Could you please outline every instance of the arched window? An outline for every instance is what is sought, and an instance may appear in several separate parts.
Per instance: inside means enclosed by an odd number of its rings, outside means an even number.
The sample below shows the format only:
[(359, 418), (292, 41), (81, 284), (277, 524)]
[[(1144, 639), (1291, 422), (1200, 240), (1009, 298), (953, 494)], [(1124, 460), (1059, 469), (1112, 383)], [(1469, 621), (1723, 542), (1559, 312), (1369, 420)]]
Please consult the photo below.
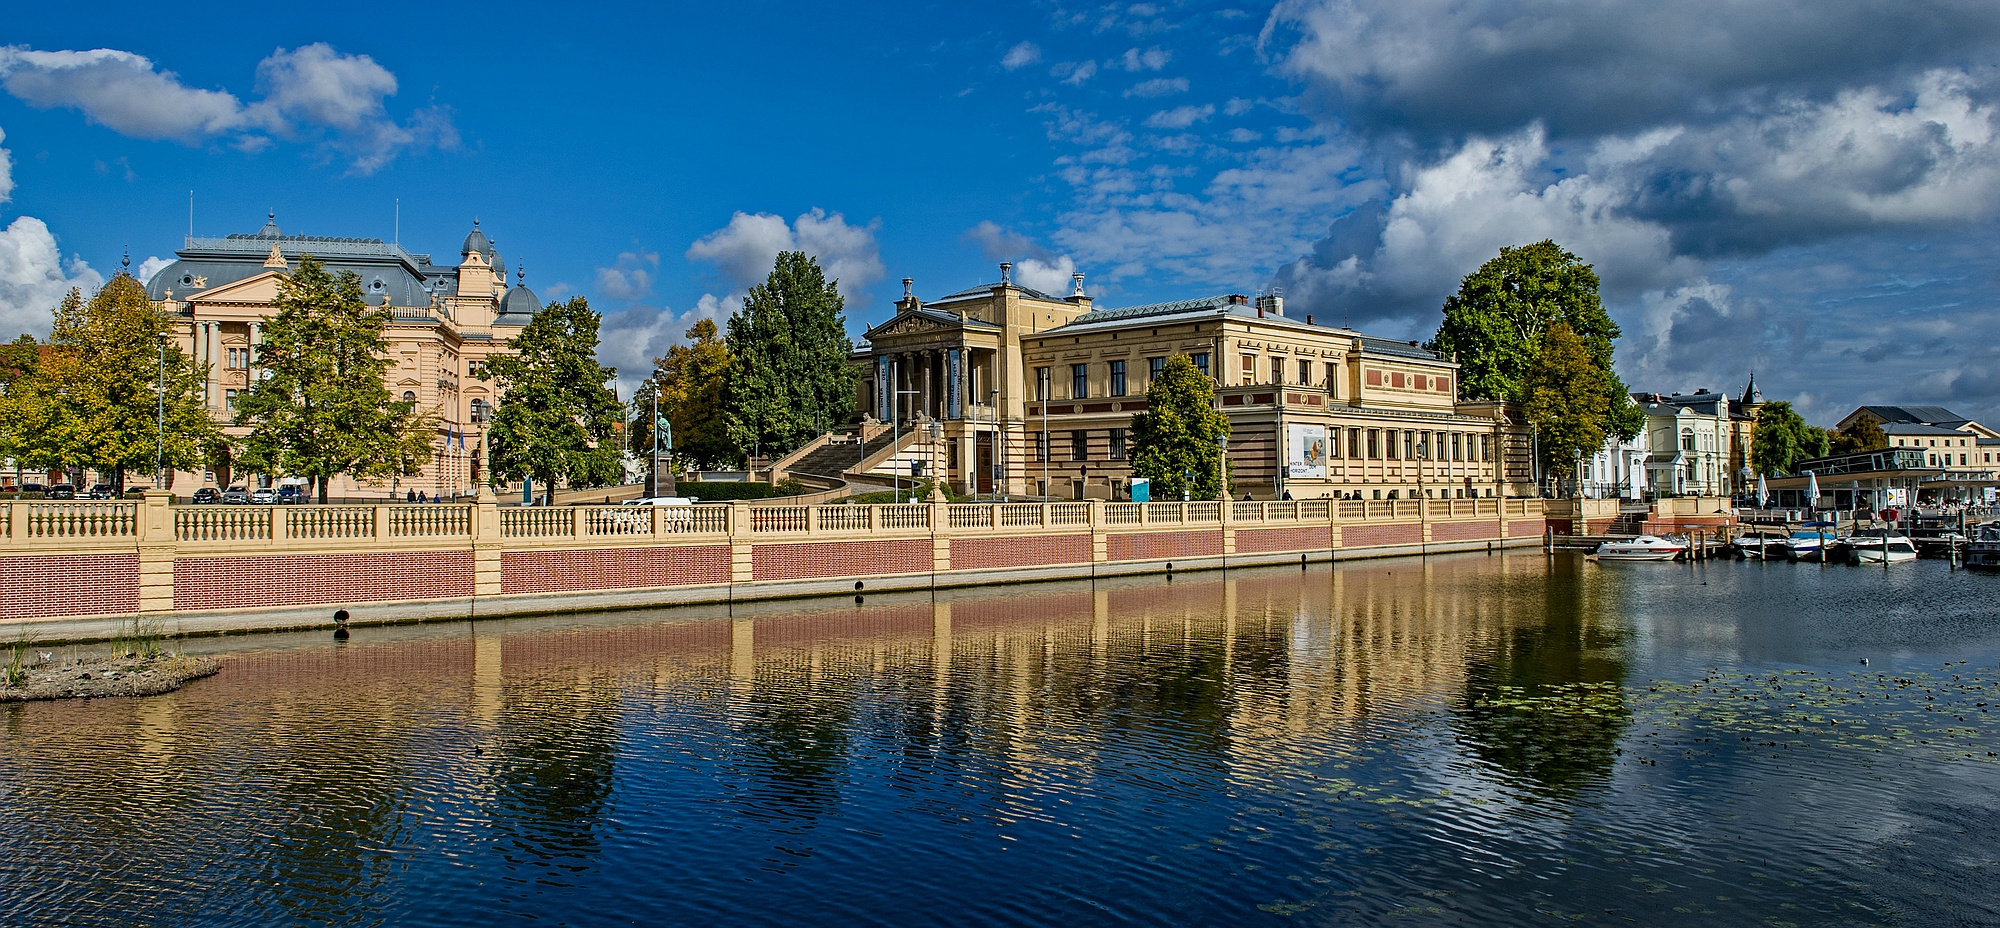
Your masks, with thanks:
[(487, 422), (490, 417), (490, 406), (483, 399), (473, 399), (470, 404), (471, 416), (472, 420), (475, 424)]
[(412, 391), (406, 391), (401, 395), (404, 402), (414, 402), (416, 399), (416, 394)]
[(1681, 446), (1684, 451), (1692, 451), (1696, 450), (1696, 441), (1694, 431), (1690, 428), (1683, 428), (1681, 435)]

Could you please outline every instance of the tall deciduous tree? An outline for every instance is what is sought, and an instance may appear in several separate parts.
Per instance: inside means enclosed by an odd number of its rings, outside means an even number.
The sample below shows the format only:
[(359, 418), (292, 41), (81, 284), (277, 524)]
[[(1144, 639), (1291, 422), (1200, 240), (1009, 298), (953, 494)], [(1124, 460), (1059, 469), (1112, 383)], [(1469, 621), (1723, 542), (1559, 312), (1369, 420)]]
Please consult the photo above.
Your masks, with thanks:
[(1783, 476), (1791, 474), (1797, 461), (1822, 456), (1829, 452), (1827, 432), (1810, 425), (1786, 401), (1773, 401), (1763, 405), (1759, 412), (1752, 442), (1750, 461), (1752, 469), (1764, 476)]
[(174, 318), (154, 306), (138, 281), (122, 271), (86, 302), (74, 289), (56, 309), (47, 357), (34, 357), (32, 341), (11, 346), (28, 368), (8, 387), (0, 427), (8, 433), (4, 442), (29, 463), (50, 466), (88, 464), (108, 474), (115, 489), (123, 492), (125, 471), (151, 472), (157, 464), (174, 469), (196, 469), (222, 441), (221, 433), (207, 413), (200, 394), (205, 371), (171, 341)]
[(531, 475), (549, 494), (560, 484), (576, 487), (603, 486), (621, 476), (618, 447), (613, 440), (623, 412), (609, 383), (616, 372), (596, 360), (602, 318), (580, 296), (544, 307), (509, 344), (514, 354), (491, 357), (481, 377), (497, 381), (503, 394), (488, 434), (494, 473), (508, 480)]
[(1147, 394), (1147, 409), (1132, 418), (1131, 470), (1134, 476), (1149, 478), (1155, 498), (1172, 499), (1185, 494), (1192, 499), (1215, 499), (1225, 495), (1222, 451), (1218, 440), (1230, 433), (1229, 420), (1216, 408), (1214, 384), (1184, 353), (1169, 357), (1160, 376), (1152, 381)]
[(728, 410), (730, 437), (739, 451), (759, 450), (769, 458), (797, 449), (824, 430), (845, 423), (854, 410), (858, 373), (849, 361), (852, 348), (846, 332), (841, 295), (813, 259), (801, 251), (779, 253), (766, 282), (751, 289), (742, 308), (727, 321), (726, 349), (731, 359), (724, 395)]
[[(738, 455), (730, 436), (728, 411), (723, 400), (732, 358), (713, 320), (699, 319), (686, 333), (689, 344), (670, 347), (663, 357), (655, 359), (655, 378), (642, 388), (640, 399), (651, 399), (652, 388), (657, 388), (660, 414), (670, 423), (676, 456), (699, 467), (713, 467), (736, 463)], [(644, 428), (633, 432), (636, 441), (643, 433), (647, 449), (651, 449), (651, 404), (638, 407), (635, 418)]]
[(1615, 402), (1628, 391), (1615, 373), (1612, 350), (1621, 330), (1604, 309), (1599, 294), (1599, 281), (1591, 266), (1550, 240), (1501, 249), (1500, 254), (1463, 279), (1459, 290), (1445, 301), (1443, 323), (1428, 347), (1454, 357), (1460, 365), (1460, 395), (1470, 399), (1525, 401), (1524, 380), (1541, 352), (1547, 330), (1562, 321), (1584, 345), (1590, 358), (1607, 375), (1602, 386), (1605, 432), (1630, 439), (1644, 426), (1643, 412), (1632, 404)]
[(1544, 331), (1539, 350), (1521, 383), (1526, 416), (1535, 427), (1548, 472), (1571, 486), (1581, 458), (1593, 453), (1605, 443), (1613, 398), (1606, 389), (1610, 376), (1592, 355), (1587, 342), (1559, 319)]
[(1888, 437), (1881, 427), (1871, 419), (1862, 416), (1846, 429), (1837, 429), (1830, 433), (1830, 453), (1841, 454), (1878, 450), (1889, 447)]
[(392, 316), (386, 307), (370, 308), (362, 294), (359, 277), (352, 272), (331, 273), (318, 260), (306, 255), (293, 272), (279, 279), (275, 314), (264, 323), (255, 363), (263, 375), (238, 402), (236, 422), (249, 427), (238, 461), (255, 472), (311, 477), (321, 503), (327, 500), (330, 478), (343, 473), (362, 478), (411, 474), (429, 457), (433, 435), (432, 416), (417, 412), (414, 402), (394, 399), (384, 379), (390, 363), (385, 332)]

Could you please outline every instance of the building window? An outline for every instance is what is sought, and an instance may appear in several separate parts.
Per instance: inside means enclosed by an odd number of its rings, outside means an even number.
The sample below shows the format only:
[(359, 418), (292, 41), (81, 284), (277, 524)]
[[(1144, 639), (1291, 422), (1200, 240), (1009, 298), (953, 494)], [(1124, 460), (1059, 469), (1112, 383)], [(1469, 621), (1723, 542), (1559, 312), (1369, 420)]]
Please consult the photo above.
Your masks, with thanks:
[(1088, 364), (1072, 364), (1072, 397), (1076, 399), (1087, 398), (1089, 394), (1088, 381)]
[(1298, 380), (1299, 385), (1306, 386), (1312, 386), (1312, 362), (1303, 360), (1297, 362)]
[(1088, 432), (1083, 430), (1075, 430), (1070, 433), (1071, 439), (1071, 461), (1088, 461)]
[(1149, 377), (1148, 384), (1159, 381), (1163, 373), (1166, 361), (1166, 357), (1155, 357), (1148, 359), (1149, 371)]
[(1325, 365), (1326, 385), (1329, 390), (1337, 391), (1338, 387), (1338, 365), (1332, 362), (1327, 362)]
[(1347, 443), (1348, 452), (1347, 457), (1352, 458), (1358, 458), (1361, 456), (1360, 449), (1360, 429), (1356, 428), (1349, 428), (1347, 431), (1348, 436)]
[(1390, 459), (1399, 459), (1398, 430), (1391, 429), (1385, 431), (1384, 448), (1386, 457)]
[(1284, 376), (1284, 360), (1274, 356), (1271, 360), (1271, 383), (1275, 385), (1282, 385), (1285, 383)]
[(237, 404), (239, 391), (235, 389), (226, 389), (225, 404), (227, 410), (234, 411), (237, 409)]
[(1034, 451), (1035, 461), (1049, 461), (1049, 432), (1035, 432), (1036, 438)]
[(1683, 451), (1692, 451), (1696, 450), (1696, 441), (1695, 436), (1691, 428), (1683, 428), (1681, 436), (1681, 446)]
[(1416, 432), (1405, 430), (1402, 436), (1402, 455), (1404, 459), (1416, 459)]
[(1210, 357), (1208, 353), (1204, 352), (1202, 353), (1196, 353), (1190, 356), (1191, 359), (1200, 372), (1205, 376), (1210, 376)]
[(1120, 461), (1125, 460), (1127, 455), (1126, 442), (1126, 428), (1115, 428), (1110, 430), (1110, 459)]
[(1371, 459), (1380, 459), (1380, 445), (1379, 447), (1380, 430), (1376, 429), (1368, 429), (1366, 438), (1367, 457)]
[(489, 405), (481, 399), (473, 399), (470, 404), (472, 423), (479, 424), (487, 422), (490, 418)]
[(1035, 399), (1039, 402), (1046, 402), (1049, 398), (1051, 374), (1051, 369), (1047, 367), (1035, 368), (1036, 378)]
[(1110, 361), (1110, 396), (1123, 396), (1127, 394), (1126, 368), (1127, 362), (1123, 360)]
[(1241, 356), (1241, 384), (1250, 385), (1255, 383), (1255, 355), (1246, 354)]
[(413, 391), (405, 391), (402, 395), (402, 401), (415, 403), (417, 397)]
[(1459, 432), (1451, 434), (1451, 455), (1453, 461), (1463, 461), (1462, 436)]
[(249, 368), (250, 348), (227, 348), (226, 353), (226, 365), (228, 369), (242, 370)]

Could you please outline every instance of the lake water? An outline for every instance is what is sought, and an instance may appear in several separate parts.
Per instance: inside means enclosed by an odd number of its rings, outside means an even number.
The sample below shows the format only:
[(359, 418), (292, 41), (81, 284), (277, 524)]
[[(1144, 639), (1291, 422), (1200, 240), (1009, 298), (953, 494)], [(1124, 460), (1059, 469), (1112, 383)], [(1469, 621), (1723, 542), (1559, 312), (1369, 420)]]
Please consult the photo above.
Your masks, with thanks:
[(0, 706), (0, 925), (85, 925), (795, 925), (1968, 925), (2000, 922), (2000, 578), (1926, 562), (1882, 568), (1746, 563), (1604, 565), (1532, 552), (1255, 570), (721, 608), (361, 630), (339, 645), (322, 633), (188, 642), (224, 659), (223, 673), (163, 698)]

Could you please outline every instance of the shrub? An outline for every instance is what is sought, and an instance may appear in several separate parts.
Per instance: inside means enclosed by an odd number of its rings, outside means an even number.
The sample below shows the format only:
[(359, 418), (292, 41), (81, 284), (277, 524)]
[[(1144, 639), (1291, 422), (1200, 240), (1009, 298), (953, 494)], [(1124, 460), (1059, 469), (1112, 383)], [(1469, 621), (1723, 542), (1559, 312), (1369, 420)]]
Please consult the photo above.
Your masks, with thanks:
[(702, 503), (741, 500), (756, 500), (770, 498), (773, 494), (773, 487), (768, 482), (746, 482), (719, 481), (715, 482), (692, 482), (675, 484), (678, 495), (698, 498)]

